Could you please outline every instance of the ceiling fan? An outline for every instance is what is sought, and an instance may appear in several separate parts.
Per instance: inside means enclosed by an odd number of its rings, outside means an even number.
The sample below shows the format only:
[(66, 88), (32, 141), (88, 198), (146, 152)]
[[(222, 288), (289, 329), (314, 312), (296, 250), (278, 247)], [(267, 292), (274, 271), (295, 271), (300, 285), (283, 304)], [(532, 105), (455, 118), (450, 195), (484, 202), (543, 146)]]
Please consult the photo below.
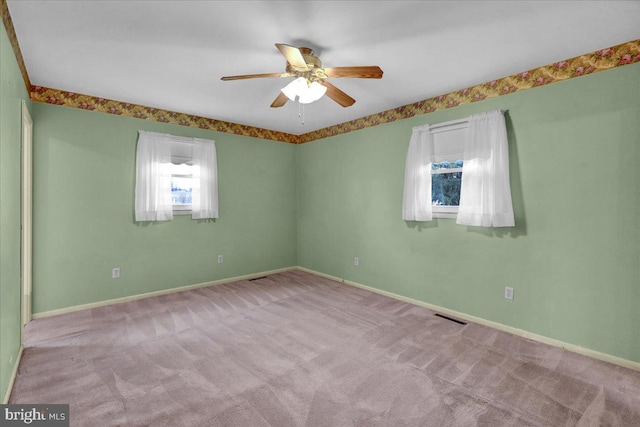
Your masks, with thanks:
[(312, 49), (307, 47), (298, 48), (284, 44), (274, 44), (287, 60), (285, 73), (273, 73), (227, 76), (220, 78), (224, 81), (258, 78), (285, 77), (293, 77), (297, 78), (286, 86), (274, 100), (270, 107), (282, 107), (289, 100), (295, 100), (297, 95), (300, 103), (314, 102), (325, 94), (340, 105), (346, 107), (353, 105), (355, 100), (337, 87), (325, 80), (329, 78), (371, 78), (378, 79), (382, 78), (383, 72), (378, 66), (355, 66), (322, 68), (322, 64), (319, 58), (315, 56)]

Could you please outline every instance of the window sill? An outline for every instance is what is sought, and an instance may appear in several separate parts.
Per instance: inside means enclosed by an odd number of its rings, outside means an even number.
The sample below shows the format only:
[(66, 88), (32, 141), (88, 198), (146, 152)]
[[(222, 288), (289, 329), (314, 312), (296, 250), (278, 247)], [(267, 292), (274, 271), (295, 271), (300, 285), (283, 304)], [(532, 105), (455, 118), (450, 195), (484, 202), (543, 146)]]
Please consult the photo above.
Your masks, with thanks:
[(435, 219), (455, 219), (457, 218), (457, 214), (453, 213), (439, 213), (433, 212), (433, 213), (432, 217)]
[(173, 205), (173, 215), (190, 215), (192, 214), (191, 205)]
[(456, 219), (458, 212), (458, 206), (432, 206), (432, 214), (433, 218), (440, 219)]

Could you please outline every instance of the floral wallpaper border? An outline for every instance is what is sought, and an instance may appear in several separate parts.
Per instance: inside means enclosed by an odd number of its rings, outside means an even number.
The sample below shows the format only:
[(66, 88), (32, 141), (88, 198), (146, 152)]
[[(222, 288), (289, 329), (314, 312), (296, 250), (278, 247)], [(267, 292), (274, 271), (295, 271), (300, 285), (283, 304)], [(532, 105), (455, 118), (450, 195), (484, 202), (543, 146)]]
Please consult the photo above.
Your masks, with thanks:
[(31, 85), (7, 6), (6, 0), (0, 0), (0, 13), (32, 101), (41, 102), (106, 113), (227, 133), (296, 144), (300, 144), (416, 116), (513, 93), (634, 63), (640, 62), (640, 39), (618, 45), (502, 78), (364, 117), (300, 135), (291, 134), (150, 107), (44, 87)]
[(416, 115), (429, 113), (529, 89), (602, 71), (633, 63), (640, 62), (640, 40), (632, 41), (527, 71), (421, 101), (304, 134), (299, 136), (297, 143), (304, 143), (361, 129), (412, 117)]
[(164, 123), (168, 123), (208, 130), (266, 139), (276, 141), (292, 143), (298, 143), (296, 135), (234, 123), (160, 109), (124, 102), (38, 86), (32, 86), (31, 99), (35, 101), (112, 114)]

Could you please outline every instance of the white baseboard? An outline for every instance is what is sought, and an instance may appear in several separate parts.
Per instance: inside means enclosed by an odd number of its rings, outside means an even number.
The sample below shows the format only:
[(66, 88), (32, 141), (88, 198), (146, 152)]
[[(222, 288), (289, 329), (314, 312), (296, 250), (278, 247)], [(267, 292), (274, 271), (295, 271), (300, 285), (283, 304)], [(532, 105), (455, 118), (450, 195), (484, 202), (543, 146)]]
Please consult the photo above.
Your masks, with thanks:
[[(297, 269), (311, 274), (363, 289), (438, 312), (519, 336), (604, 361), (635, 370), (640, 372), (640, 363), (551, 338), (524, 330), (457, 311), (365, 285), (345, 279), (299, 266), (279, 269), (229, 278), (203, 283), (119, 298), (43, 312), (34, 314), (33, 319), (41, 318), (125, 302), (190, 290), (198, 288), (245, 280)], [(21, 347), (7, 394), (6, 399), (8, 399), (22, 351)]]
[(113, 299), (63, 308), (39, 313), (34, 313), (32, 318), (36, 319), (74, 312), (82, 310), (96, 308), (126, 302), (190, 290), (205, 287), (223, 284), (243, 280), (247, 280), (255, 278), (297, 269), (297, 267), (287, 267), (279, 269), (228, 278), (218, 280), (214, 281), (151, 292)]
[(3, 405), (8, 403), (12, 393), (13, 387), (17, 374), (22, 355), (24, 349), (22, 345), (21, 345), (11, 374), (5, 395), (3, 399)]
[(363, 289), (389, 297), (458, 318), (506, 332), (528, 339), (564, 349), (569, 351), (638, 371), (640, 371), (640, 363), (569, 343), (558, 340), (499, 323), (439, 306), (372, 287), (312, 270), (304, 267), (298, 267), (299, 270), (335, 281)]

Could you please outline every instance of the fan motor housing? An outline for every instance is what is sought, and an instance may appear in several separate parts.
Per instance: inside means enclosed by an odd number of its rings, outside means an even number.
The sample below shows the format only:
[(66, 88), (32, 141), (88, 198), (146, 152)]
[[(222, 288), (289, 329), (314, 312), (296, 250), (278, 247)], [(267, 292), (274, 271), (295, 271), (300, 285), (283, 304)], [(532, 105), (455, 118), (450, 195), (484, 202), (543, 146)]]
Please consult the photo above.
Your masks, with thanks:
[(313, 49), (306, 47), (300, 47), (299, 50), (303, 57), (307, 65), (307, 70), (303, 69), (293, 66), (287, 62), (286, 71), (290, 73), (296, 74), (309, 72), (322, 67), (322, 63), (318, 57), (313, 54)]

